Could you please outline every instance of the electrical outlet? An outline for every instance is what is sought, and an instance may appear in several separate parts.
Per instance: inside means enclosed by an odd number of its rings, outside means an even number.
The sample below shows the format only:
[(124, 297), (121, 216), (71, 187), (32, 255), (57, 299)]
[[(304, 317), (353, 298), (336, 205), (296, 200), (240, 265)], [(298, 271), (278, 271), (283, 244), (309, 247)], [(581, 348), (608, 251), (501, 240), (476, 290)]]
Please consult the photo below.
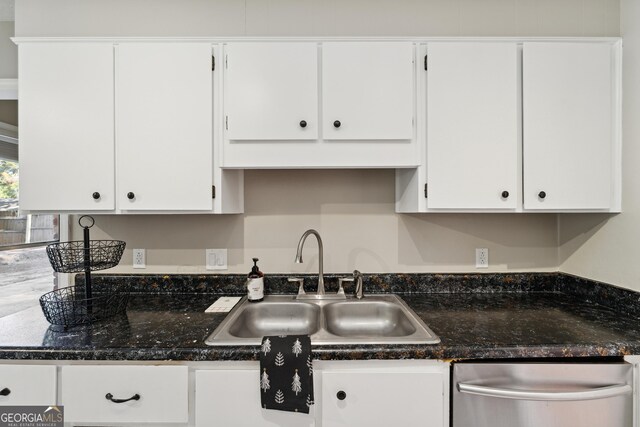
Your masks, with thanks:
[(133, 268), (138, 269), (142, 269), (146, 268), (146, 253), (145, 249), (133, 249)]
[(476, 268), (488, 268), (489, 264), (489, 261), (488, 256), (489, 258), (488, 248), (476, 248)]
[(227, 249), (206, 249), (205, 255), (206, 257), (206, 270), (228, 270), (227, 261)]

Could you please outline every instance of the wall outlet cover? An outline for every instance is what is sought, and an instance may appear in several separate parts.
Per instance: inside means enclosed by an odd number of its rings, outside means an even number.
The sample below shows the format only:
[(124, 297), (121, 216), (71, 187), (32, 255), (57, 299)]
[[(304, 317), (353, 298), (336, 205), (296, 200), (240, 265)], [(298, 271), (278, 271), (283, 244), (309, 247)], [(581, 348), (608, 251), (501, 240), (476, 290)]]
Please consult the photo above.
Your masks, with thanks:
[(476, 268), (487, 268), (489, 267), (488, 252), (488, 248), (476, 248)]
[(136, 269), (142, 269), (146, 268), (146, 253), (145, 249), (133, 249), (133, 268)]

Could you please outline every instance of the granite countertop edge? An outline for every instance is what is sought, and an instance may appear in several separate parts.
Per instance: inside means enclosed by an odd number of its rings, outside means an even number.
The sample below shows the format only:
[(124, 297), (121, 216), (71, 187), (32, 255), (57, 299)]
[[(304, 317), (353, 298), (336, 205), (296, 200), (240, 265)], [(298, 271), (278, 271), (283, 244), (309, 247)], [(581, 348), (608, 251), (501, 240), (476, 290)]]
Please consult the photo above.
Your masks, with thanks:
[[(584, 315), (587, 319), (582, 326), (566, 325), (568, 333), (557, 339), (551, 334), (546, 342), (544, 336), (538, 340), (511, 336), (510, 326), (503, 326), (497, 337), (473, 336), (461, 326), (450, 335), (432, 328), (444, 341), (438, 344), (313, 345), (312, 358), (320, 360), (421, 359), (454, 360), (484, 359), (591, 358), (612, 357), (619, 358), (629, 355), (640, 355), (640, 310), (636, 306), (639, 294), (597, 282), (588, 282), (584, 279), (566, 275), (555, 276), (546, 273), (537, 277), (545, 280), (540, 293), (524, 284), (525, 291), (511, 294), (530, 296), (538, 307), (546, 308), (545, 301), (554, 301), (558, 295), (564, 295), (558, 305), (565, 304), (565, 308), (578, 304), (577, 319)], [(162, 305), (150, 306), (138, 311), (151, 315), (151, 332), (153, 326), (164, 325), (164, 340), (155, 341), (152, 332), (140, 341), (125, 340), (113, 345), (107, 340), (100, 342), (96, 335), (118, 334), (118, 323), (106, 324), (100, 332), (91, 332), (95, 339), (90, 345), (78, 338), (56, 338), (51, 342), (21, 340), (3, 341), (0, 332), (0, 360), (137, 361), (162, 362), (247, 361), (259, 360), (259, 346), (206, 346), (203, 339), (210, 334), (226, 315), (217, 314), (213, 323), (210, 317), (202, 317), (193, 328), (202, 328), (188, 340), (179, 336), (190, 332), (195, 311), (163, 311)], [(439, 294), (424, 293), (401, 295), (412, 309), (430, 326), (438, 321), (441, 312), (429, 313), (430, 301), (440, 295), (441, 301), (449, 301), (453, 295), (446, 291)], [(509, 292), (481, 292), (487, 288), (486, 282), (496, 279), (488, 276), (483, 279), (483, 288), (470, 293), (493, 309), (493, 301), (505, 297)], [(450, 316), (439, 320), (442, 325), (453, 319), (458, 320), (459, 313), (477, 312), (482, 310), (475, 300), (471, 303), (460, 303), (461, 311), (442, 311), (442, 316)], [(167, 300), (184, 298), (183, 305), (187, 306), (186, 294), (164, 295)], [(592, 324), (599, 331), (596, 339), (590, 340), (589, 328)], [(549, 300), (535, 300), (534, 294), (549, 296)], [(507, 305), (500, 314), (511, 314)], [(133, 329), (122, 334), (136, 335), (137, 331)], [(619, 324), (611, 325), (612, 320), (619, 318)], [(35, 318), (40, 314), (34, 310), (31, 315)], [(575, 330), (577, 335), (575, 341), (571, 335)], [(38, 328), (33, 338), (40, 337)], [(587, 285), (591, 287), (590, 293), (586, 294)], [(172, 315), (173, 319), (163, 320)], [(0, 330), (3, 325), (0, 318)]]

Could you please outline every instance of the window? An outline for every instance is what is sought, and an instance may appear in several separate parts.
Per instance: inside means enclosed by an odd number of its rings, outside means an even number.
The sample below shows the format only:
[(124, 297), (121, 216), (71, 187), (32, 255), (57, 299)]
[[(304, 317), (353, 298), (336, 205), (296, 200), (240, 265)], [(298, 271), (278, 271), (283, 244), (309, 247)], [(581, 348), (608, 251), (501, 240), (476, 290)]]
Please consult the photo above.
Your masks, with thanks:
[(46, 214), (20, 215), (18, 199), (19, 189), (19, 167), (18, 162), (6, 160), (0, 160), (0, 248), (40, 244), (59, 240), (59, 215)]

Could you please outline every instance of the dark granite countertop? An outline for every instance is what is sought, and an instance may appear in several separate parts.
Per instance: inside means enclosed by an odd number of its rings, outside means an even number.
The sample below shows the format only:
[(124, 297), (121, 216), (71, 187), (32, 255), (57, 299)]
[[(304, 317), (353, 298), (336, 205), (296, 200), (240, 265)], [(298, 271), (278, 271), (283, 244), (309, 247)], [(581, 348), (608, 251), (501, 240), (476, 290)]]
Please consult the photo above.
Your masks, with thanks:
[[(467, 278), (466, 293), (459, 287), (440, 287), (440, 293), (425, 287), (424, 292), (400, 295), (408, 304), (442, 340), (438, 345), (379, 345), (313, 346), (313, 356), (317, 359), (395, 359), (408, 358), (467, 359), (584, 357), (621, 356), (640, 353), (640, 318), (629, 304), (637, 303), (638, 294), (601, 284), (589, 284), (578, 278), (555, 278), (551, 287), (545, 274), (546, 285), (539, 291), (518, 282), (517, 288), (501, 288), (489, 287), (470, 284), (467, 276), (449, 276), (458, 279)], [(88, 327), (78, 327), (66, 332), (55, 332), (45, 320), (39, 306), (0, 319), (0, 359), (119, 360), (175, 360), (196, 361), (219, 360), (253, 360), (258, 358), (258, 346), (209, 347), (203, 342), (227, 314), (203, 313), (220, 295), (213, 293), (137, 293), (132, 297), (126, 314)], [(595, 294), (602, 300), (593, 302)], [(584, 289), (592, 285), (591, 293)]]

